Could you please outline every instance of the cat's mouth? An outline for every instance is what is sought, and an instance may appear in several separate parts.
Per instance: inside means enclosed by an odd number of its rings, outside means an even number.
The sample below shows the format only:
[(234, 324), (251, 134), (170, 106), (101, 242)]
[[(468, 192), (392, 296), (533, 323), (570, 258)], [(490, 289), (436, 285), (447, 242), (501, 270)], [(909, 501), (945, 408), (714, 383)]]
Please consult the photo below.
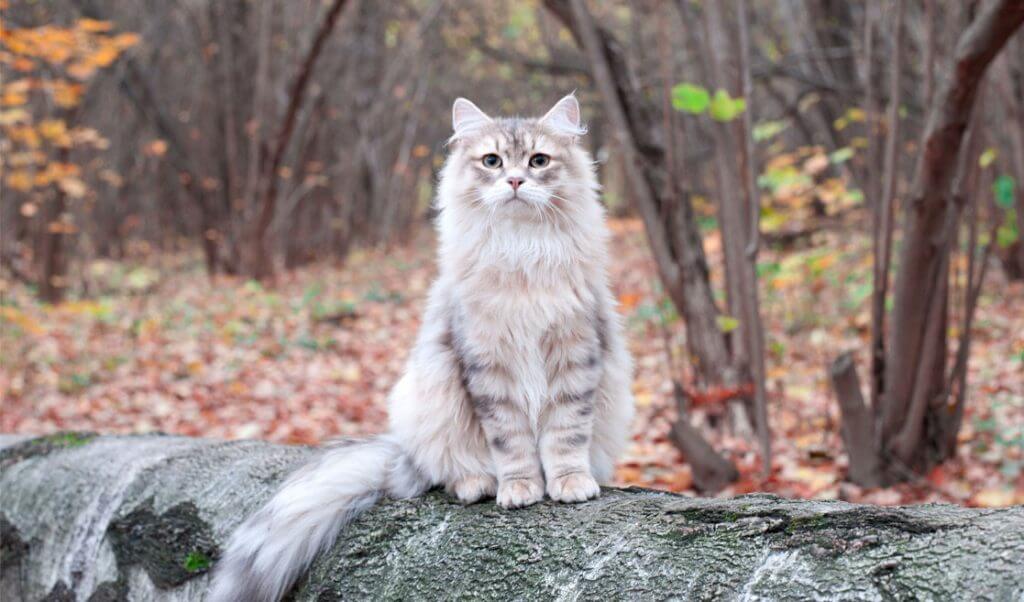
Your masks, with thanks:
[(523, 207), (534, 208), (542, 200), (532, 191), (520, 191), (507, 191), (499, 202), (506, 207)]
[(508, 204), (517, 202), (524, 203), (528, 204), (528, 202), (524, 197), (519, 195), (517, 191), (513, 191), (506, 196), (505, 203)]

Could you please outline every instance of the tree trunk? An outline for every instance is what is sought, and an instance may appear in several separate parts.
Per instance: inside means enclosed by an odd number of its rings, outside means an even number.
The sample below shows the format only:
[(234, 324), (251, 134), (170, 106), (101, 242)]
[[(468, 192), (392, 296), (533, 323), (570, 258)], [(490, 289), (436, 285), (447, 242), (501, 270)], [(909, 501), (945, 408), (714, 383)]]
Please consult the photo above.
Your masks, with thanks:
[[(890, 320), (892, 330), (885, 345), (881, 311), (885, 303), (885, 284), (888, 267), (887, 225), (876, 219), (876, 260), (872, 355), (872, 395), (878, 393), (878, 404), (872, 404), (873, 424), (867, 426), (854, 367), (849, 357), (840, 357), (833, 366), (833, 381), (843, 415), (843, 436), (851, 462), (850, 477), (863, 486), (906, 480), (953, 455), (962, 415), (971, 320), (985, 270), (973, 281), (976, 231), (970, 232), (971, 271), (960, 342), (952, 370), (947, 370), (948, 345), (950, 256), (957, 237), (960, 214), (966, 197), (972, 196), (968, 174), (974, 167), (976, 149), (961, 149), (981, 82), (989, 65), (1024, 20), (1024, 0), (1000, 0), (989, 3), (960, 36), (947, 80), (934, 94), (911, 193), (905, 203), (901, 256), (894, 286), (894, 305)], [(886, 190), (882, 200), (890, 204), (894, 193), (894, 136), (889, 142)], [(898, 72), (892, 79), (894, 101), (898, 99)], [(879, 366), (880, 350), (884, 350), (884, 365)], [(890, 119), (896, 119), (896, 110), (890, 110)], [(958, 190), (951, 189), (956, 175)]]
[(884, 180), (878, 197), (872, 199), (873, 248), (874, 252), (872, 289), (870, 391), (870, 403), (873, 412), (879, 409), (879, 396), (883, 390), (885, 359), (885, 304), (888, 294), (893, 234), (893, 215), (895, 204), (897, 176), (899, 172), (899, 157), (898, 153), (900, 132), (899, 113), (900, 106), (903, 24), (905, 13), (904, 0), (896, 0), (892, 40), (892, 61), (890, 67), (889, 107), (887, 113), (887, 134), (884, 156)]
[[(749, 373), (749, 338), (743, 335), (747, 327), (743, 305), (745, 296), (749, 294), (744, 277), (746, 272), (745, 249), (750, 226), (748, 213), (742, 200), (745, 174), (741, 173), (739, 161), (740, 151), (736, 123), (713, 120), (712, 129), (715, 152), (715, 172), (717, 179), (718, 212), (725, 269), (726, 295), (729, 315), (742, 322), (731, 339), (734, 364), (746, 377)], [(706, 48), (704, 48), (710, 85), (709, 89), (726, 91), (733, 97), (741, 96), (732, 32), (722, 11), (726, 9), (726, 2), (710, 2), (703, 5)], [(750, 110), (750, 99), (746, 99)]]
[(833, 363), (830, 369), (830, 377), (838, 400), (841, 413), (841, 437), (849, 459), (847, 479), (864, 487), (879, 487), (883, 482), (873, 418), (869, 408), (864, 401), (852, 354), (848, 352), (839, 356)]
[[(490, 502), (464, 507), (439, 492), (414, 500), (382, 503), (358, 519), (313, 566), (292, 595), (294, 600), (529, 599), (907, 599), (912, 598), (1017, 600), (1024, 592), (1024, 508), (978, 510), (938, 505), (898, 508), (859, 506), (841, 502), (792, 501), (761, 494), (726, 500), (697, 499), (637, 489), (605, 489), (600, 499), (577, 505), (543, 503), (523, 510), (503, 511)], [(246, 441), (228, 443), (157, 435), (118, 437), (60, 434), (36, 439), (6, 437), (0, 440), (0, 527), (3, 539), (0, 596), (5, 600), (202, 600), (210, 572), (230, 532), (266, 501), (282, 478), (314, 454), (312, 449)]]
[[(68, 205), (65, 191), (55, 184), (52, 188), (53, 196), (45, 202), (41, 223), (42, 231), (40, 241), (38, 294), (43, 301), (53, 304), (59, 303), (64, 299), (68, 284), (67, 275), (66, 243), (74, 225), (65, 221), (65, 213)], [(64, 163), (69, 162), (70, 148), (61, 148), (58, 152), (57, 161)], [(74, 112), (68, 112), (63, 115), (63, 119), (69, 123), (73, 120)]]
[(913, 190), (905, 206), (902, 247), (898, 273), (895, 280), (891, 343), (887, 349), (881, 413), (882, 449), (901, 472), (909, 468), (921, 470), (942, 459), (934, 453), (937, 445), (929, 425), (941, 418), (930, 414), (945, 407), (944, 380), (946, 339), (945, 318), (949, 252), (959, 211), (950, 189), (962, 143), (980, 83), (988, 66), (1024, 20), (1024, 0), (1000, 0), (987, 4), (959, 39), (950, 75), (938, 91), (929, 115)]
[(53, 196), (45, 202), (40, 226), (42, 230), (40, 240), (38, 276), (38, 295), (45, 303), (56, 304), (63, 300), (67, 286), (65, 251), (64, 253), (65, 240), (68, 235), (66, 229), (69, 225), (64, 223), (63, 217), (66, 209), (65, 192), (54, 186)]
[(757, 181), (758, 166), (753, 134), (753, 88), (750, 66), (751, 59), (748, 15), (746, 0), (735, 0), (739, 35), (737, 57), (737, 67), (739, 71), (741, 93), (748, 103), (737, 128), (741, 143), (739, 147), (739, 172), (743, 175), (744, 207), (747, 231), (744, 236), (743, 265), (743, 281), (745, 290), (741, 304), (743, 308), (742, 331), (747, 342), (749, 365), (754, 387), (755, 420), (761, 453), (762, 475), (766, 478), (771, 474), (772, 464), (770, 427), (768, 418), (763, 324), (760, 311), (760, 292), (757, 271), (757, 259), (760, 247), (760, 224), (761, 204)]

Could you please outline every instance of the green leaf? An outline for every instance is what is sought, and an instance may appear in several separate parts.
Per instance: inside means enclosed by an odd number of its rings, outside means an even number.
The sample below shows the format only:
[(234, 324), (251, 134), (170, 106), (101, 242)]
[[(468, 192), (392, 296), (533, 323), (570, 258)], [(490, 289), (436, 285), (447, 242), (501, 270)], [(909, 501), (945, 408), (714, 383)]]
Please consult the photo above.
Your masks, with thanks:
[(774, 120), (761, 122), (757, 124), (753, 127), (752, 136), (754, 140), (759, 142), (770, 139), (777, 135), (786, 129), (788, 125), (784, 120)]
[(854, 150), (850, 147), (843, 147), (830, 154), (829, 159), (832, 164), (840, 164), (846, 162), (854, 156)]
[(974, 422), (975, 430), (983, 432), (990, 432), (996, 430), (997, 426), (996, 420), (991, 418), (983, 419), (975, 418)]
[(733, 331), (738, 328), (740, 324), (739, 320), (731, 316), (725, 315), (720, 315), (716, 317), (717, 325), (721, 332), (728, 333)]
[(812, 183), (811, 178), (791, 165), (778, 168), (772, 168), (760, 175), (757, 180), (757, 185), (774, 193), (780, 189), (787, 186), (795, 186), (808, 185)]
[(781, 264), (778, 262), (763, 262), (757, 264), (756, 269), (758, 278), (764, 278), (776, 275), (781, 272)]
[(829, 157), (832, 164), (840, 164), (852, 158), (854, 154), (854, 150), (850, 147), (843, 147), (832, 153)]
[(195, 572), (207, 569), (210, 565), (210, 560), (206, 554), (198, 550), (192, 550), (186, 557), (183, 563), (185, 570), (189, 572)]
[(1001, 248), (1007, 248), (1014, 244), (1018, 239), (1019, 237), (1014, 224), (1012, 222), (1001, 226), (997, 229), (997, 245)]
[(863, 282), (858, 284), (849, 291), (847, 301), (847, 308), (859, 308), (864, 301), (871, 295), (873, 287), (871, 282)]
[(692, 114), (700, 114), (706, 111), (710, 103), (710, 96), (708, 91), (702, 87), (687, 83), (680, 83), (672, 88), (672, 104), (675, 109), (684, 112)]
[(729, 93), (723, 89), (719, 89), (715, 93), (711, 100), (709, 108), (709, 114), (715, 121), (726, 122), (731, 121), (744, 112), (746, 108), (746, 102), (742, 97), (738, 98), (734, 98), (730, 97)]
[(769, 206), (765, 205), (761, 212), (761, 226), (764, 231), (775, 232), (791, 221), (785, 213), (776, 210)]
[(1005, 174), (997, 177), (992, 186), (993, 191), (996, 203), (1001, 207), (1005, 209), (1009, 209), (1013, 207), (1014, 201), (1014, 195), (1015, 181), (1013, 177)]
[(981, 154), (979, 158), (978, 163), (980, 167), (985, 168), (992, 164), (998, 156), (998, 151), (994, 148), (988, 148)]
[(710, 215), (701, 215), (697, 217), (699, 229), (703, 232), (710, 232), (718, 227), (717, 217)]

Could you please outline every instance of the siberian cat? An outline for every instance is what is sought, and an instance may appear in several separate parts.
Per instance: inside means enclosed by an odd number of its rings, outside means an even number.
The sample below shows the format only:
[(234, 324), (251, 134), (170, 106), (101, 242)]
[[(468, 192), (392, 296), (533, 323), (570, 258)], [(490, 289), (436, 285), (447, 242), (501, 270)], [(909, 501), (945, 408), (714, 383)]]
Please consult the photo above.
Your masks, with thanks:
[(389, 397), (390, 430), (384, 436), (324, 450), (316, 460), (290, 476), (271, 500), (237, 529), (215, 571), (210, 599), (218, 601), (279, 600), (320, 551), (330, 546), (344, 526), (383, 496), (408, 499), (438, 484), (466, 505), (493, 496), (502, 508), (521, 508), (549, 497), (560, 502), (579, 502), (599, 496), (599, 483), (611, 477), (615, 458), (626, 443), (633, 411), (631, 366), (606, 274), (608, 236), (592, 160), (577, 141), (584, 134), (578, 101), (570, 94), (539, 119), (490, 118), (467, 99), (455, 100), (450, 153), (441, 174), (438, 196), (439, 275), (431, 289), (421, 331), (404, 373)]

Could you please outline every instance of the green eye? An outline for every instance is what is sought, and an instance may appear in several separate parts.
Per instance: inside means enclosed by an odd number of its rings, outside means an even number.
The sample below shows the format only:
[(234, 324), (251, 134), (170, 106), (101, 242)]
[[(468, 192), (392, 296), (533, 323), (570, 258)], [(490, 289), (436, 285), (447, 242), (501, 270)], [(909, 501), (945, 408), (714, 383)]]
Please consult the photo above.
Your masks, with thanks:
[(499, 168), (502, 164), (502, 160), (498, 155), (494, 154), (487, 154), (482, 158), (482, 162), (485, 167), (492, 168)]
[(545, 154), (539, 153), (534, 155), (530, 158), (529, 163), (530, 167), (537, 168), (542, 168), (548, 165), (550, 161), (550, 156)]

